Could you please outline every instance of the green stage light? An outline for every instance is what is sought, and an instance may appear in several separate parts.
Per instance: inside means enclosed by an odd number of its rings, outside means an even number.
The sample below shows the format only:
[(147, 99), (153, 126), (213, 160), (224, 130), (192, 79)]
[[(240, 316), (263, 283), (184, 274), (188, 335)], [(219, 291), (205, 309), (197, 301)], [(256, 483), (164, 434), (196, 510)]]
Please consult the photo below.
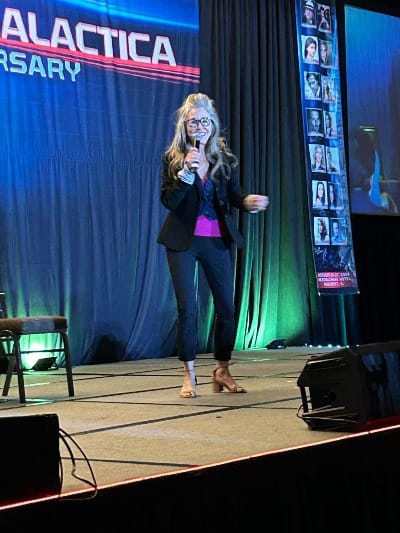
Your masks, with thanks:
[(56, 357), (48, 357), (44, 358), (39, 358), (31, 368), (31, 370), (38, 371), (44, 371), (48, 370), (52, 368), (56, 360)]

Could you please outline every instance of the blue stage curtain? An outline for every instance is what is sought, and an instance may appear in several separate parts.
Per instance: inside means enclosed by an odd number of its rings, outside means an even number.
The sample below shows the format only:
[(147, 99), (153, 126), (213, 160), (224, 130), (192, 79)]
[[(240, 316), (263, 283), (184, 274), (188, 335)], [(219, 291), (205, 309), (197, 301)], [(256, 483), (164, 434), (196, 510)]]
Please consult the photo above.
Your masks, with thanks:
[(0, 211), (2, 223), (0, 265), (0, 289), (5, 291), (10, 315), (62, 314), (68, 316), (73, 364), (165, 356), (173, 354), (176, 311), (164, 249), (155, 242), (165, 214), (160, 202), (161, 155), (172, 137), (175, 112), (188, 93), (197, 91), (199, 86), (198, 43), (198, 0), (176, 0), (169, 2), (113, 2), (106, 8), (103, 2), (64, 0), (48, 2), (37, 0), (14, 0), (12, 9), (3, 4), (0, 13), (7, 38), (0, 43), (0, 102), (1, 182)]

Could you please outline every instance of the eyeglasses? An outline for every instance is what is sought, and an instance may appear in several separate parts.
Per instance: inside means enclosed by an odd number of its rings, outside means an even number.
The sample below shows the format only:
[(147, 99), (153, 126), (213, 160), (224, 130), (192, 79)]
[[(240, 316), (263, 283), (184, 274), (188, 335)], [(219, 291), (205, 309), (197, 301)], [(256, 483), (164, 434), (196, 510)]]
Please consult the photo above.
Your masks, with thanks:
[(211, 122), (210, 118), (206, 117), (202, 117), (201, 119), (191, 119), (186, 121), (187, 124), (192, 128), (198, 127), (200, 125), (206, 128), (207, 127), (209, 126)]

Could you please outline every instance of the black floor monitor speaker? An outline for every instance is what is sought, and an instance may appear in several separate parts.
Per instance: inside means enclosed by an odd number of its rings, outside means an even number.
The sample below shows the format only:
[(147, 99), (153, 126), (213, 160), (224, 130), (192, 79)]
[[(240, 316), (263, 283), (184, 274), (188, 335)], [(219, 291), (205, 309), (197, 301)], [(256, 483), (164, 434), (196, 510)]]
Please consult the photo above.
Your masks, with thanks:
[(400, 340), (348, 347), (320, 355), (311, 357), (307, 362), (297, 381), (301, 394), (302, 404), (301, 417), (311, 429), (317, 429), (356, 431), (400, 423)]
[(59, 494), (61, 490), (60, 471), (59, 434), (59, 422), (56, 414), (40, 414), (15, 417), (1, 416), (0, 421), (0, 431), (2, 438), (0, 498), (0, 505), (15, 503), (27, 500), (36, 499)]

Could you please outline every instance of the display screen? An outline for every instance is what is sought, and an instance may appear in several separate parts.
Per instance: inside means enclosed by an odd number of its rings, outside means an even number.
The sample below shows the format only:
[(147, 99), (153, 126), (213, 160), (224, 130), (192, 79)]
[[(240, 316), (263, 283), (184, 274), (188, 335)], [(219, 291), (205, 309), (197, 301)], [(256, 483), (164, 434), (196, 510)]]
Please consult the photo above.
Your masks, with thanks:
[(369, 406), (369, 417), (373, 419), (396, 416), (400, 414), (400, 355), (398, 351), (388, 351), (380, 353), (370, 353), (366, 354), (361, 358), (362, 366), (365, 382), (367, 389), (367, 395)]
[(400, 154), (398, 150), (398, 141), (400, 133), (400, 103), (398, 97), (400, 90), (400, 17), (346, 5), (345, 10), (345, 40), (348, 132), (348, 172), (351, 213), (368, 214), (400, 215)]

